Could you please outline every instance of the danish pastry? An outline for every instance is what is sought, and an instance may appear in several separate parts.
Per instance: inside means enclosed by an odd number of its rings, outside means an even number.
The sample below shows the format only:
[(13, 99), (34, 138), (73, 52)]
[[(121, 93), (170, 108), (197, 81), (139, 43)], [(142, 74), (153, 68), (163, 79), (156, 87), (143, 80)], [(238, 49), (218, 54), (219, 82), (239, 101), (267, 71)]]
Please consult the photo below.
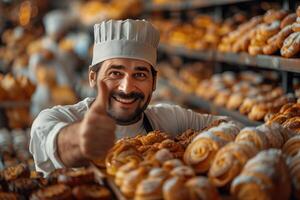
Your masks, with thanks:
[(256, 146), (258, 150), (263, 150), (269, 148), (269, 144), (267, 136), (265, 134), (254, 127), (247, 127), (243, 129), (242, 129), (238, 135), (237, 136), (235, 140), (236, 142), (241, 141), (243, 141), (250, 142)]
[(178, 200), (189, 199), (189, 191), (185, 186), (185, 180), (181, 180), (183, 179), (175, 175), (175, 177), (168, 179), (163, 185), (163, 199), (168, 200)]
[(149, 178), (142, 181), (138, 184), (134, 199), (135, 200), (142, 200), (155, 199), (160, 200), (158, 199), (163, 199), (162, 187), (164, 182), (162, 178)]

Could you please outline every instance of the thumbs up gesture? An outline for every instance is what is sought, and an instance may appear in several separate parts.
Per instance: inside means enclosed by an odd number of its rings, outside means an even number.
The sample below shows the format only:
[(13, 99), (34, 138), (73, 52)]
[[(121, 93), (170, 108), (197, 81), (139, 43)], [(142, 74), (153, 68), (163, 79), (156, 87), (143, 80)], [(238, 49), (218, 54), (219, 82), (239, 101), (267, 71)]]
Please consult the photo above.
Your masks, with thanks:
[(107, 115), (106, 111), (108, 104), (108, 91), (107, 87), (103, 81), (98, 84), (98, 94), (95, 100), (81, 122), (79, 128), (79, 145), (82, 155), (88, 159), (103, 159), (109, 149), (113, 146), (115, 139), (115, 131), (116, 125), (114, 120)]

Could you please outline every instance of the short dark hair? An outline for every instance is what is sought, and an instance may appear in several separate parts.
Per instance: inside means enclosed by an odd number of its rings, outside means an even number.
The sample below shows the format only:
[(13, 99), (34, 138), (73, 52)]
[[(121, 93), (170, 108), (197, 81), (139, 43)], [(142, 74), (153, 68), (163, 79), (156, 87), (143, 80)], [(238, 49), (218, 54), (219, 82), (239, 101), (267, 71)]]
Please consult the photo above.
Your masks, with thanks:
[[(102, 65), (102, 62), (99, 63), (95, 65), (91, 66), (90, 65), (90, 70), (96, 72), (98, 72)], [(155, 78), (157, 75), (157, 71), (153, 68), (155, 67), (151, 66), (151, 72), (153, 77)]]

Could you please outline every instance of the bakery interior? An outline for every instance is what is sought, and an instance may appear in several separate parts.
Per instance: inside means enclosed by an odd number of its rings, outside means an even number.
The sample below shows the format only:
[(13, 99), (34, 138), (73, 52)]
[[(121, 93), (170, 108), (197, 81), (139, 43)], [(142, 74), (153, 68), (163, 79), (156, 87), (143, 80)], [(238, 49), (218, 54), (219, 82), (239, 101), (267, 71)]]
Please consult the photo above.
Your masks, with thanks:
[[(292, 0), (268, 1), (256, 0), (116, 0), (0, 0), (0, 184), (0, 199), (45, 199), (49, 200), (66, 199), (96, 199), (175, 200), (179, 199), (194, 200), (246, 199), (271, 200), (300, 199), (300, 16), (300, 1)], [(148, 19), (160, 32), (160, 42), (158, 50), (158, 74), (157, 87), (150, 104), (163, 103), (177, 104), (201, 113), (207, 113), (228, 116), (242, 124), (242, 128), (234, 124), (220, 120), (214, 122), (202, 130), (187, 130), (175, 138), (171, 138), (159, 129), (146, 135), (117, 141), (104, 162), (92, 162), (91, 167), (76, 169), (58, 169), (46, 177), (35, 171), (33, 158), (28, 149), (31, 123), (41, 110), (55, 106), (73, 104), (87, 97), (95, 95), (88, 82), (88, 67), (91, 61), (93, 42), (93, 25), (103, 19)]]

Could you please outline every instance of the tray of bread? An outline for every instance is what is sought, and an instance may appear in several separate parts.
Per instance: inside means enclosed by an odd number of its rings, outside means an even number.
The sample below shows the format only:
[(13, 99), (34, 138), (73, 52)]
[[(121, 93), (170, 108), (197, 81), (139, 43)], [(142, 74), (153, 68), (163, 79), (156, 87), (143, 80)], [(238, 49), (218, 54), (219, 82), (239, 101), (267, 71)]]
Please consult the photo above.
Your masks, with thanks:
[[(299, 199), (300, 170), (299, 166), (300, 158), (300, 138), (295, 131), (288, 129), (277, 123), (269, 123), (254, 127), (243, 127), (231, 121), (217, 120), (201, 131), (188, 130), (173, 139), (168, 134), (158, 130), (151, 132), (146, 135), (140, 135), (130, 138), (124, 138), (118, 141), (106, 156), (105, 163), (106, 171), (98, 170), (105, 175), (105, 183), (114, 193), (118, 199), (127, 200), (161, 199), (170, 200), (185, 199), (189, 200), (204, 199), (245, 199), (249, 198), (258, 199)], [(95, 165), (103, 166), (103, 162), (99, 163), (95, 162)]]

